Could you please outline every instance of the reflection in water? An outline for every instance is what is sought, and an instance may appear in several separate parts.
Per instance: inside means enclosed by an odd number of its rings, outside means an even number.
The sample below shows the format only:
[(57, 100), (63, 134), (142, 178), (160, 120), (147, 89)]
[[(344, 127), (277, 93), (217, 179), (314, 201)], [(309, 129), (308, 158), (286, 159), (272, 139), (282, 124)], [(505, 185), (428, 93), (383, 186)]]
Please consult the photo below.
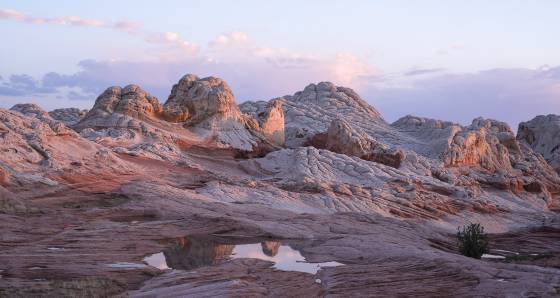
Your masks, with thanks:
[(229, 259), (229, 257), (232, 253), (235, 245), (227, 244), (219, 244), (215, 241), (209, 239), (190, 237), (179, 238), (178, 244), (163, 251), (168, 267), (178, 269), (189, 270), (203, 266), (218, 264)]
[(277, 255), (280, 246), (280, 242), (276, 241), (263, 241), (265, 242), (261, 242), (262, 250), (264, 254), (270, 257), (273, 257)]
[(322, 267), (329, 267), (343, 265), (337, 262), (313, 263), (308, 263), (302, 255), (296, 250), (287, 245), (283, 245), (278, 241), (264, 241), (259, 243), (239, 244), (224, 243), (224, 239), (220, 239), (205, 237), (185, 237), (179, 239), (176, 245), (161, 252), (152, 255), (145, 258), (144, 262), (151, 266), (164, 270), (169, 268), (184, 270), (190, 270), (204, 266), (215, 265), (232, 259), (241, 258), (254, 258), (273, 262), (276, 269), (280, 270), (305, 272), (314, 274)]

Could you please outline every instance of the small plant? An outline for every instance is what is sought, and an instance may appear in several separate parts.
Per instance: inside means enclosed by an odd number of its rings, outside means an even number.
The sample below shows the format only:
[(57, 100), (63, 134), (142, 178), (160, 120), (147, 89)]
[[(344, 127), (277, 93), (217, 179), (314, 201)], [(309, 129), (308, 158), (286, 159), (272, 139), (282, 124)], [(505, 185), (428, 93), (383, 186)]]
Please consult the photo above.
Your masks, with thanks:
[(484, 228), (478, 223), (472, 223), (462, 227), (462, 230), (458, 229), (457, 235), (459, 251), (462, 254), (469, 257), (480, 259), (483, 254), (488, 252), (488, 243), (486, 234), (484, 232)]

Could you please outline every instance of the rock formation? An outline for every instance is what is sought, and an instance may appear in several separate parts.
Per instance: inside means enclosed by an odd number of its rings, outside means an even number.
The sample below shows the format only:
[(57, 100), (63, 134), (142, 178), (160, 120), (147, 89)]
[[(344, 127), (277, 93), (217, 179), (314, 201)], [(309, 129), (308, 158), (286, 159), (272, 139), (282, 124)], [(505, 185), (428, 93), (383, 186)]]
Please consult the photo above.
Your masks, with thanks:
[(161, 116), (163, 112), (163, 108), (157, 99), (136, 85), (129, 85), (123, 88), (115, 86), (107, 89), (97, 98), (94, 106), (75, 126), (76, 129), (92, 128), (96, 129), (105, 128), (139, 128), (138, 120), (147, 120), (156, 119)]
[(88, 110), (81, 110), (77, 108), (63, 108), (59, 109), (56, 109), (52, 111), (48, 112), (49, 116), (54, 119), (63, 123), (67, 126), (71, 126), (77, 123), (87, 114)]
[(228, 85), (222, 79), (211, 77), (201, 79), (194, 75), (189, 74), (184, 76), (173, 88), (166, 103), (162, 106), (157, 99), (135, 85), (129, 85), (124, 88), (110, 87), (98, 97), (93, 108), (77, 123), (72, 126), (89, 139), (111, 146), (119, 152), (145, 156), (158, 156), (162, 159), (168, 159), (170, 154), (159, 154), (160, 148), (170, 150), (173, 161), (185, 159), (181, 151), (192, 146), (213, 146), (217, 148), (233, 149), (242, 152), (256, 152), (257, 155), (265, 153), (283, 144), (283, 115), (280, 104), (272, 104), (265, 119), (258, 120), (242, 114)]
[(529, 121), (520, 123), (517, 134), (517, 139), (527, 144), (536, 152), (540, 153), (545, 159), (556, 171), (560, 173), (560, 116), (556, 115), (549, 115), (545, 116), (538, 116)]
[(360, 128), (373, 137), (377, 135), (373, 132), (379, 129), (383, 130), (386, 125), (379, 112), (369, 105), (363, 100), (351, 89), (343, 87), (338, 87), (329, 82), (321, 82), (321, 83), (308, 85), (303, 91), (297, 92), (292, 96), (286, 96), (282, 98), (284, 102), (286, 146), (295, 147), (300, 146), (309, 138), (318, 133), (326, 132), (331, 122), (342, 115), (347, 121)]
[[(466, 296), (475, 293), (485, 296), (557, 296), (560, 280), (557, 270), (557, 234), (560, 229), (560, 177), (557, 171), (558, 151), (558, 116), (542, 116), (521, 124), (517, 138), (504, 122), (478, 118), (468, 125), (407, 115), (390, 125), (352, 90), (325, 82), (308, 85), (303, 91), (269, 101), (245, 102), (238, 106), (230, 89), (222, 79), (186, 75), (176, 84), (164, 104), (135, 85), (108, 88), (85, 115), (78, 109), (61, 109), (47, 113), (35, 105), (16, 105), (10, 110), (0, 109), (0, 285), (0, 296), (106, 296), (200, 296), (200, 292), (223, 296)], [(479, 221), (490, 233), (492, 248), (513, 250), (519, 258), (497, 259), (493, 261), (469, 259), (456, 253), (455, 234), (458, 226)], [(322, 267), (317, 273), (282, 271), (267, 258), (229, 258), (235, 251), (232, 243), (259, 243), (266, 257), (285, 253), (276, 239), (296, 250), (310, 263), (339, 262), (339, 267)], [(160, 251), (174, 270), (163, 271), (141, 260)], [(405, 273), (406, 282), (397, 279)]]
[(397, 168), (400, 166), (404, 158), (404, 153), (400, 150), (390, 148), (384, 144), (372, 140), (369, 136), (362, 132), (351, 127), (345, 120), (339, 119), (334, 119), (331, 123), (326, 133), (319, 133), (310, 138), (305, 144), (313, 146), (317, 148), (330, 150), (334, 152), (358, 157), (362, 159), (377, 162)]
[[(285, 142), (285, 123), (283, 107), (283, 101), (280, 99), (276, 99), (269, 102), (262, 101), (256, 102), (245, 102), (239, 106), (242, 112), (248, 115), (253, 119), (257, 120), (258, 125), (250, 125), (259, 131), (267, 137), (267, 139), (276, 145), (283, 146)], [(254, 123), (252, 120), (248, 123)]]
[(201, 79), (195, 75), (187, 74), (180, 79), (178, 83), (174, 85), (167, 101), (164, 106), (166, 110), (166, 118), (174, 122), (188, 122), (185, 124), (191, 126), (216, 116), (225, 119), (237, 119), (241, 118), (241, 114), (235, 102), (234, 96), (230, 88), (223, 80), (213, 77), (209, 77)]

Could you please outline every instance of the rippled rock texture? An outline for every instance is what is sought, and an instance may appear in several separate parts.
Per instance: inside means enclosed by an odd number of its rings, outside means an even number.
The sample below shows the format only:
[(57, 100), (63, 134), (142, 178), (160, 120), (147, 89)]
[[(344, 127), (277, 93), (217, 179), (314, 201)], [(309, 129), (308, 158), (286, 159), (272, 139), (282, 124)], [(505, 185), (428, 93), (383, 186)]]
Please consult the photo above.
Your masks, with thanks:
[[(550, 297), (560, 296), (560, 275), (557, 267), (560, 220), (560, 178), (557, 171), (557, 115), (541, 116), (521, 124), (516, 137), (506, 123), (479, 117), (466, 126), (447, 121), (408, 116), (390, 124), (353, 90), (326, 82), (308, 85), (301, 92), (267, 101), (245, 102), (238, 106), (227, 83), (216, 77), (201, 78), (188, 74), (178, 81), (164, 104), (136, 85), (107, 88), (87, 113), (74, 108), (46, 112), (36, 105), (22, 104), (0, 112), (0, 296), (18, 297), (105, 296), (160, 297), (172, 296), (333, 297), (443, 296)], [(490, 234), (492, 253), (511, 249), (516, 257), (502, 260), (475, 260), (457, 254), (455, 239), (456, 228), (470, 222), (480, 222)], [(310, 263), (337, 262), (345, 265), (321, 268), (316, 274), (275, 269), (266, 258), (283, 256), (281, 243), (288, 242)], [(229, 258), (235, 252), (232, 244), (197, 241), (201, 236), (258, 240), (265, 259)], [(162, 252), (174, 270), (159, 269), (142, 262), (145, 257)]]

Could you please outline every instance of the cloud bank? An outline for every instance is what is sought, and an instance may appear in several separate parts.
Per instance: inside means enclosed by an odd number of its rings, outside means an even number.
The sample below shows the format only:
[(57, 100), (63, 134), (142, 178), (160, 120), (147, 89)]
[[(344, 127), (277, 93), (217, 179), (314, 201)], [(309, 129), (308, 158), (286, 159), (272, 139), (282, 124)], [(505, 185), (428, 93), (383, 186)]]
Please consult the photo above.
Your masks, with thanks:
[(370, 100), (385, 115), (388, 120), (394, 120), (406, 114), (413, 114), (432, 118), (448, 120), (468, 124), (473, 119), (479, 116), (496, 119), (507, 122), (515, 129), (519, 122), (528, 120), (539, 114), (560, 114), (560, 67), (553, 68), (527, 69), (492, 69), (474, 73), (458, 74), (443, 74), (417, 80), (404, 87), (388, 87), (370, 86), (361, 90), (362, 95)]
[[(158, 97), (161, 101), (165, 101), (173, 84), (184, 74), (193, 73), (203, 76), (217, 76), (226, 80), (231, 86), (239, 102), (247, 100), (263, 100), (294, 93), (312, 82), (329, 81), (356, 89), (368, 102), (380, 110), (388, 121), (393, 121), (402, 116), (409, 114), (453, 121), (468, 124), (474, 118), (480, 116), (506, 121), (515, 129), (518, 123), (532, 118), (537, 114), (560, 113), (560, 67), (544, 67), (537, 69), (494, 69), (471, 73), (454, 74), (440, 68), (417, 68), (398, 74), (384, 74), (356, 56), (346, 53), (323, 55), (296, 52), (288, 49), (262, 46), (254, 42), (246, 33), (237, 31), (221, 34), (203, 46), (187, 41), (174, 32), (152, 32), (143, 28), (142, 24), (126, 20), (112, 22), (68, 16), (54, 18), (32, 17), (14, 10), (0, 9), (0, 19), (42, 25), (86, 27), (115, 30), (140, 38), (147, 46), (156, 45), (145, 59), (137, 61), (122, 60), (84, 60), (79, 63), (80, 72), (68, 74), (52, 71), (37, 79), (25, 74), (8, 74), (0, 79), (0, 107), (19, 101), (39, 101), (47, 109), (68, 106), (91, 106), (96, 97), (107, 87), (117, 85), (137, 84)], [(451, 46), (448, 50), (460, 50), (463, 46)]]

